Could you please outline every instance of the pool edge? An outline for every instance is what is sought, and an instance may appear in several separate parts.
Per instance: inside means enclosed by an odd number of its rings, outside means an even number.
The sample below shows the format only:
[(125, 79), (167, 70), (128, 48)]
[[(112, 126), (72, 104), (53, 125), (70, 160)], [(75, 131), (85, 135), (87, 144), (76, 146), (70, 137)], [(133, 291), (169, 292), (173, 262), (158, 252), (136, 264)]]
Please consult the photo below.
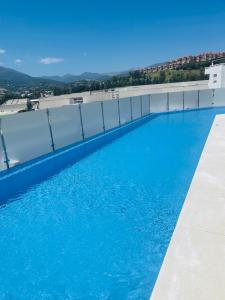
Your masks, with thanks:
[(157, 279), (151, 295), (150, 300), (200, 300), (225, 299), (224, 279), (225, 277), (225, 215), (224, 207), (225, 203), (225, 190), (224, 186), (225, 176), (225, 115), (219, 115), (216, 116), (212, 125), (187, 195), (163, 262)]

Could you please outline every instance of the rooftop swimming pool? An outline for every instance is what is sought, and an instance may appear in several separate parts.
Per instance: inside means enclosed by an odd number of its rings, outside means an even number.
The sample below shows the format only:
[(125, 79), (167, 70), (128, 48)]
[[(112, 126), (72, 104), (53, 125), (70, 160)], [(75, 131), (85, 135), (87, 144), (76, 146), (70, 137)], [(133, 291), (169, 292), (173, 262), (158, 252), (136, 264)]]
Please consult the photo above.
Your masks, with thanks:
[(98, 299), (102, 300), (149, 299), (191, 181), (215, 115), (221, 113), (225, 113), (225, 108), (215, 108), (158, 115), (150, 121), (117, 139), (52, 177), (34, 186), (8, 204), (0, 206), (0, 300), (55, 300)]

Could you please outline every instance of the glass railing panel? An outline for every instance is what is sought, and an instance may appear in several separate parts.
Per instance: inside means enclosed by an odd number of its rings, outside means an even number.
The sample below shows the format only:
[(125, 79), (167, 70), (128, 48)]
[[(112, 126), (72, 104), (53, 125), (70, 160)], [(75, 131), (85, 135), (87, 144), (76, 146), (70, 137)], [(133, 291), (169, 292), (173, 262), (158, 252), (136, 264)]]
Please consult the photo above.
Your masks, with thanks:
[(101, 102), (94, 102), (92, 103), (85, 103), (81, 105), (81, 112), (83, 125), (84, 131), (84, 138), (87, 138), (95, 135), (104, 131), (103, 121), (102, 110)]
[(164, 112), (166, 112), (168, 109), (167, 97), (167, 93), (164, 93), (160, 94), (152, 94), (150, 98), (150, 109), (151, 113)]
[(118, 101), (116, 100), (111, 100), (107, 101), (103, 101), (103, 107), (104, 117), (105, 129), (108, 130), (119, 126), (119, 118)]
[(194, 109), (198, 108), (198, 92), (197, 90), (195, 91), (185, 91), (184, 94), (184, 109)]
[(33, 159), (50, 152), (53, 150), (51, 144), (52, 146), (51, 138), (46, 110), (41, 110), (39, 111), (35, 111), (23, 113), (7, 116), (2, 119), (2, 126), (5, 142), (7, 152), (10, 166), (13, 166)]
[(130, 98), (132, 99), (132, 119), (134, 120), (141, 117), (141, 97), (139, 96), (134, 97)]
[(5, 170), (7, 168), (5, 163), (5, 159), (4, 152), (1, 140), (1, 137), (0, 140), (0, 171)]
[(131, 121), (131, 102), (130, 98), (121, 98), (119, 101), (120, 120), (120, 123), (123, 124), (127, 123), (127, 122)]
[(213, 90), (207, 89), (205, 90), (200, 90), (199, 93), (199, 107), (201, 108), (208, 107), (212, 107), (213, 105)]
[(142, 115), (144, 116), (150, 113), (150, 99), (149, 95), (143, 95), (142, 98)]
[(49, 109), (49, 118), (52, 130), (53, 137), (55, 148), (55, 149), (59, 149), (63, 147), (74, 143), (82, 140), (82, 133), (80, 115), (79, 110), (79, 106), (77, 105), (67, 105), (69, 106), (64, 106), (62, 107)]
[(169, 93), (169, 111), (179, 111), (183, 110), (183, 92), (173, 92)]
[(225, 89), (221, 88), (222, 89), (215, 89), (214, 92), (213, 102), (215, 106), (225, 106)]

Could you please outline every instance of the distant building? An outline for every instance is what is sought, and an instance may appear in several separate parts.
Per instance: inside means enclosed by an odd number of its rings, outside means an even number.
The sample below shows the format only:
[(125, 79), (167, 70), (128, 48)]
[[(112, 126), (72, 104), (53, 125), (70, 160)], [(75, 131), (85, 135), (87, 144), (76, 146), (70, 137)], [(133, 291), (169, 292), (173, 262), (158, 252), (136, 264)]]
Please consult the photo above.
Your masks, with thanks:
[[(9, 100), (4, 103), (1, 105), (0, 106), (0, 115), (6, 115), (13, 114), (21, 112), (27, 111), (27, 107), (28, 99), (24, 98), (22, 99), (17, 99)], [(31, 99), (33, 100), (28, 100), (30, 101), (32, 105), (32, 109), (38, 109), (39, 103), (39, 99)]]
[(0, 88), (0, 95), (5, 95), (7, 93), (7, 89), (4, 88)]
[(53, 91), (45, 91), (41, 93), (41, 98), (45, 98), (49, 97), (54, 96)]
[(67, 105), (83, 103), (83, 97), (79, 96), (75, 97), (71, 97), (71, 95), (63, 95), (61, 97), (59, 96), (48, 97), (40, 98), (39, 104), (38, 107), (39, 109), (54, 108), (63, 106)]
[(9, 100), (4, 103), (5, 104), (0, 105), (0, 113), (3, 114), (12, 114), (16, 113), (21, 110), (26, 109), (26, 107), (27, 99), (12, 99), (14, 100)]
[(205, 69), (205, 74), (209, 75), (209, 81), (208, 85), (210, 89), (225, 88), (225, 64), (220, 64), (216, 65), (213, 65)]
[(146, 74), (152, 73), (163, 70), (173, 70), (177, 69), (177, 67), (191, 63), (195, 63), (211, 61), (222, 57), (225, 57), (225, 52), (217, 52), (215, 53), (209, 52), (205, 53), (203, 53), (196, 56), (185, 56), (169, 62), (165, 64), (157, 66), (146, 68), (142, 69), (141, 71)]

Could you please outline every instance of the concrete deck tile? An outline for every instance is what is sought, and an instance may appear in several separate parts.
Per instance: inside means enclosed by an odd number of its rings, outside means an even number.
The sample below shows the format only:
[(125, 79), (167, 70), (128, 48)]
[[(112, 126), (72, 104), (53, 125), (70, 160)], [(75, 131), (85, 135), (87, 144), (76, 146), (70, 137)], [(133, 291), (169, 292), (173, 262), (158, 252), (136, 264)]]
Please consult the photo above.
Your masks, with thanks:
[(215, 119), (194, 176), (180, 215), (156, 283), (150, 300), (225, 300), (225, 115), (218, 115)]

